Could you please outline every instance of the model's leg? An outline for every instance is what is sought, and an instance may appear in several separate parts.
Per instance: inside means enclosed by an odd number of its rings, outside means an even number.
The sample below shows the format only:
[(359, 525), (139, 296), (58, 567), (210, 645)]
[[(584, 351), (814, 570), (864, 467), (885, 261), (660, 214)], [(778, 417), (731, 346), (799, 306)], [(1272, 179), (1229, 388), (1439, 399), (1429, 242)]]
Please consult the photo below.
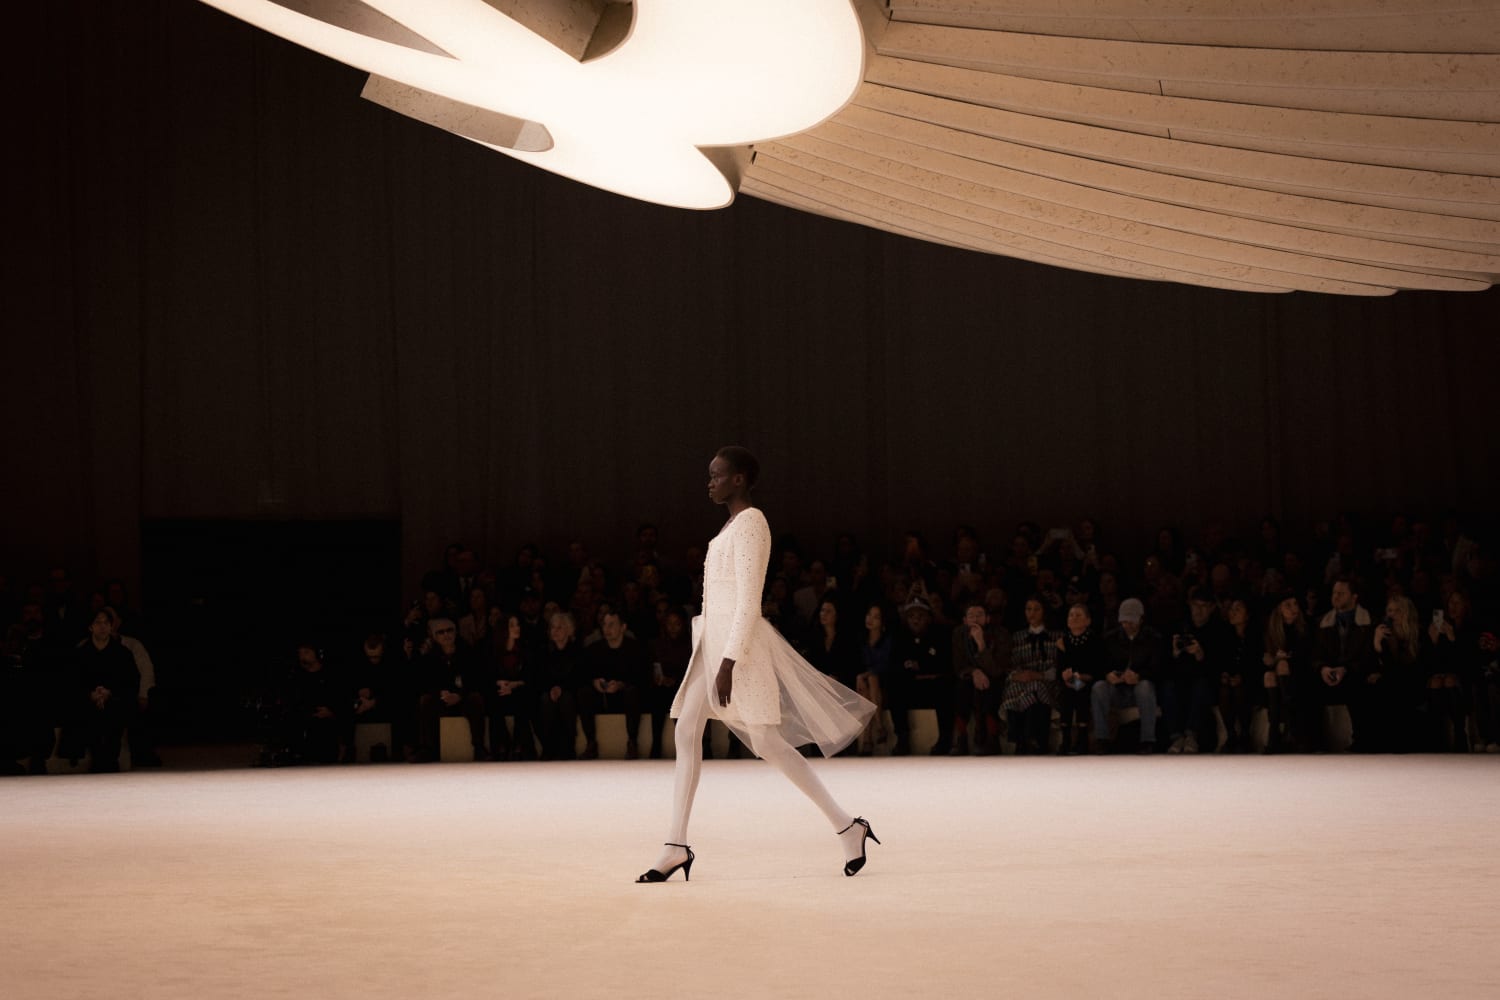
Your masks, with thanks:
[(754, 752), (779, 770), (821, 810), (840, 837), (846, 863), (864, 855), (865, 827), (853, 824), (854, 817), (844, 811), (834, 799), (809, 765), (808, 761), (787, 742), (775, 726), (748, 726)]
[(688, 822), (700, 775), (702, 759), (702, 740), (707, 721), (707, 707), (704, 670), (691, 670), (683, 696), (683, 710), (676, 723), (673, 812), (663, 851), (654, 866), (655, 870), (664, 872), (687, 859), (687, 850), (672, 845), (687, 844)]

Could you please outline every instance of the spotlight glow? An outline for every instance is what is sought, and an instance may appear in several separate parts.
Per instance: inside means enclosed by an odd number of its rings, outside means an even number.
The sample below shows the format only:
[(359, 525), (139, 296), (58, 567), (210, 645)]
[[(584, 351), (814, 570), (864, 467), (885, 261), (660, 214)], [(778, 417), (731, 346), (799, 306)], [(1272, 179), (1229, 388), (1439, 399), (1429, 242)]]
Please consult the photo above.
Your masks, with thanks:
[[(391, 81), (458, 104), (451, 114), (432, 113), (433, 98), (416, 95), (414, 116), (474, 139), (487, 147), (579, 181), (634, 198), (686, 208), (720, 208), (734, 199), (734, 185), (699, 147), (734, 147), (805, 131), (840, 110), (862, 78), (865, 42), (849, 0), (636, 0), (628, 37), (598, 57), (582, 62), (483, 0), (368, 0), (355, 6), (395, 23), (383, 38), (339, 25), (339, 14), (349, 18), (350, 0), (298, 0), (285, 6), (269, 0), (202, 0), (207, 4), (281, 37), (373, 74), (389, 98)], [(560, 0), (511, 0), (511, 8), (528, 7), (544, 17)], [(401, 103), (375, 97), (402, 111)]]

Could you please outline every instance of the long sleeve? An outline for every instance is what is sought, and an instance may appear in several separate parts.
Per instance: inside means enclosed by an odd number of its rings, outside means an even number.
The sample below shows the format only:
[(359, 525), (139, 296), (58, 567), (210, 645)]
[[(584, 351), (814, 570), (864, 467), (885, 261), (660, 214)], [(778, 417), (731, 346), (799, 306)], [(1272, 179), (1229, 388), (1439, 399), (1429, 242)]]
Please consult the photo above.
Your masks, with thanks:
[(750, 646), (754, 626), (761, 617), (761, 598), (771, 550), (771, 539), (768, 524), (763, 514), (756, 508), (750, 507), (743, 511), (736, 519), (732, 541), (735, 583), (735, 602), (728, 636), (724, 646), (723, 658), (739, 661), (743, 659)]

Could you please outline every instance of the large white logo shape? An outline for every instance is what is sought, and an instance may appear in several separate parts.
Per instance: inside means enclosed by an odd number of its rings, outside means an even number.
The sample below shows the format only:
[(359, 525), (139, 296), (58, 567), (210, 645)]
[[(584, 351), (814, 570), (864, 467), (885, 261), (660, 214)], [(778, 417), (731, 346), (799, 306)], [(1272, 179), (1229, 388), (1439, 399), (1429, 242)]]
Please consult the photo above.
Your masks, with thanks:
[[(576, 180), (634, 198), (686, 208), (721, 208), (734, 198), (733, 186), (698, 147), (739, 146), (804, 131), (832, 115), (848, 101), (862, 77), (865, 43), (850, 0), (636, 0), (629, 37), (602, 56), (583, 63), (482, 0), (364, 0), (364, 4), (430, 43), (426, 50), (375, 37), (313, 17), (268, 0), (202, 0), (207, 4), (281, 37), (381, 77), (454, 102), (541, 126), (552, 143), (534, 142), (530, 151), (483, 141), (483, 145)], [(557, 0), (529, 0), (542, 8)]]

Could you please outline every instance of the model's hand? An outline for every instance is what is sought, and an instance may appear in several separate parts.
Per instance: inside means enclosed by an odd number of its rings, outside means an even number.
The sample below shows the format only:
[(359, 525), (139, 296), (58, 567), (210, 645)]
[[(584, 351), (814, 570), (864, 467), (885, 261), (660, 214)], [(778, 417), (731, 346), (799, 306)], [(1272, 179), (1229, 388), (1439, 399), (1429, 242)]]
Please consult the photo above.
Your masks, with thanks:
[(716, 692), (718, 703), (721, 707), (729, 705), (731, 700), (734, 661), (725, 658), (716, 677)]

